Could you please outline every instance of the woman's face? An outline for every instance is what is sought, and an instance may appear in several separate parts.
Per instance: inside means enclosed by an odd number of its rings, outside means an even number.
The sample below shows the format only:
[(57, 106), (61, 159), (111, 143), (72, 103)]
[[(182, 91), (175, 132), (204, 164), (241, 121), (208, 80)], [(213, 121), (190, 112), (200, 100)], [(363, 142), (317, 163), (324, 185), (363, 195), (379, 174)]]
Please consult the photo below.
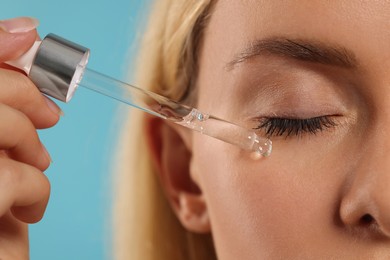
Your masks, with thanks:
[(199, 109), (249, 128), (256, 128), (259, 135), (268, 135), (273, 142), (273, 151), (270, 157), (254, 161), (247, 153), (232, 145), (197, 134), (193, 134), (193, 174), (205, 197), (210, 218), (212, 231), (219, 258), (226, 259), (388, 259), (390, 253), (390, 1), (332, 1), (310, 0), (250, 1), (220, 0), (216, 5), (205, 33), (200, 60), (199, 82)]

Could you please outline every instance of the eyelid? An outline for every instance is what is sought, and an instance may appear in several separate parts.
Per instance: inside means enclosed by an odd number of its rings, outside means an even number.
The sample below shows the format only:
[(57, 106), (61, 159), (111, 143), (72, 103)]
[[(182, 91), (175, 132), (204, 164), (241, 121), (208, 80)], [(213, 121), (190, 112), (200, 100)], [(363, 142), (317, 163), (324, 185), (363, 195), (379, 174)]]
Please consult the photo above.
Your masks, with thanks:
[(253, 129), (258, 130), (264, 130), (266, 134), (269, 138), (273, 136), (282, 136), (289, 137), (293, 135), (296, 136), (300, 136), (303, 134), (316, 134), (316, 133), (327, 129), (336, 126), (337, 124), (333, 118), (330, 115), (320, 116), (309, 118), (292, 118), (272, 117), (268, 117), (258, 120), (259, 125)]

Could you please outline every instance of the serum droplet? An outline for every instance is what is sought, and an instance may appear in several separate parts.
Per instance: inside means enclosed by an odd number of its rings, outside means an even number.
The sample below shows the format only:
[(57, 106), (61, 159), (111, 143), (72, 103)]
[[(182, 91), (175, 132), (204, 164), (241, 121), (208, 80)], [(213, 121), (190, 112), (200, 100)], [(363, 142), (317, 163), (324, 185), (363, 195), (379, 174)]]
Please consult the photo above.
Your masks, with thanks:
[(257, 151), (255, 152), (250, 153), (250, 157), (252, 160), (256, 160), (256, 161), (261, 159), (263, 157), (260, 152)]

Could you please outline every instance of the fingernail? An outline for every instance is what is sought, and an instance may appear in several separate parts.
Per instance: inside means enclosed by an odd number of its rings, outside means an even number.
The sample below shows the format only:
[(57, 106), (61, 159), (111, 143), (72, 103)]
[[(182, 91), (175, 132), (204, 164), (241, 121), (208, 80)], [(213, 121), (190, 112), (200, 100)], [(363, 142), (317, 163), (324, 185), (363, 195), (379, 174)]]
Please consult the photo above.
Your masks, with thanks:
[(0, 29), (10, 33), (21, 33), (28, 32), (34, 29), (39, 25), (39, 21), (37, 19), (29, 17), (17, 17), (19, 18), (14, 18), (6, 20), (1, 20), (0, 23)]
[(60, 116), (63, 116), (64, 114), (60, 107), (53, 101), (49, 98), (45, 96), (46, 97), (44, 97), (48, 106), (51, 111)]
[(46, 156), (52, 164), (52, 162), (53, 162), (51, 157), (46, 148), (42, 143), (41, 146), (42, 144), (42, 148)]

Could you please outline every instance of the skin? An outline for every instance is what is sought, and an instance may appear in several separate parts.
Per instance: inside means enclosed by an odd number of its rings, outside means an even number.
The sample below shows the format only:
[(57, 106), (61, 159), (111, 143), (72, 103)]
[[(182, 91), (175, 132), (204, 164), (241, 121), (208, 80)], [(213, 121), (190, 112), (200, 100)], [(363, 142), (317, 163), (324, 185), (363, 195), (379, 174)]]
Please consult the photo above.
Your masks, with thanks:
[[(29, 49), (37, 38), (36, 30), (31, 27), (30, 19), (23, 18), (0, 23), (0, 131), (0, 255), (0, 259), (28, 259), (28, 233), (27, 224), (39, 221), (43, 215), (49, 198), (50, 188), (49, 182), (43, 171), (48, 168), (50, 161), (49, 155), (39, 139), (36, 130), (53, 126), (59, 121), (60, 110), (55, 104), (43, 97), (31, 81), (22, 73), (7, 66), (2, 62), (15, 59)], [(4, 25), (10, 26), (19, 26), (30, 27), (28, 31), (24, 32), (10, 33)]]
[[(150, 131), (151, 139), (164, 148), (154, 146), (161, 183), (171, 204), (182, 224), (189, 230), (203, 233), (212, 232), (218, 259), (388, 259), (390, 255), (390, 166), (388, 158), (390, 147), (390, 79), (388, 71), (390, 66), (390, 3), (386, 1), (300, 1), (296, 0), (272, 1), (247, 1), (219, 0), (206, 29), (200, 57), (198, 82), (199, 93), (199, 109), (249, 128), (256, 128), (264, 118), (281, 118), (304, 119), (323, 116), (329, 117), (334, 124), (320, 131), (270, 137), (274, 144), (271, 157), (253, 161), (247, 152), (226, 143), (160, 123), (149, 124), (157, 127)], [(350, 67), (300, 59), (267, 51), (228, 67), (254, 41), (277, 38), (290, 39), (313, 43), (340, 50), (347, 50), (356, 64)], [(188, 161), (186, 165), (177, 164), (177, 147), (186, 147), (187, 151), (181, 158)], [(195, 192), (188, 187), (191, 182), (195, 183), (200, 191)], [(266, 129), (260, 129), (257, 133), (265, 135)], [(188, 175), (188, 179), (179, 176), (178, 172)]]

